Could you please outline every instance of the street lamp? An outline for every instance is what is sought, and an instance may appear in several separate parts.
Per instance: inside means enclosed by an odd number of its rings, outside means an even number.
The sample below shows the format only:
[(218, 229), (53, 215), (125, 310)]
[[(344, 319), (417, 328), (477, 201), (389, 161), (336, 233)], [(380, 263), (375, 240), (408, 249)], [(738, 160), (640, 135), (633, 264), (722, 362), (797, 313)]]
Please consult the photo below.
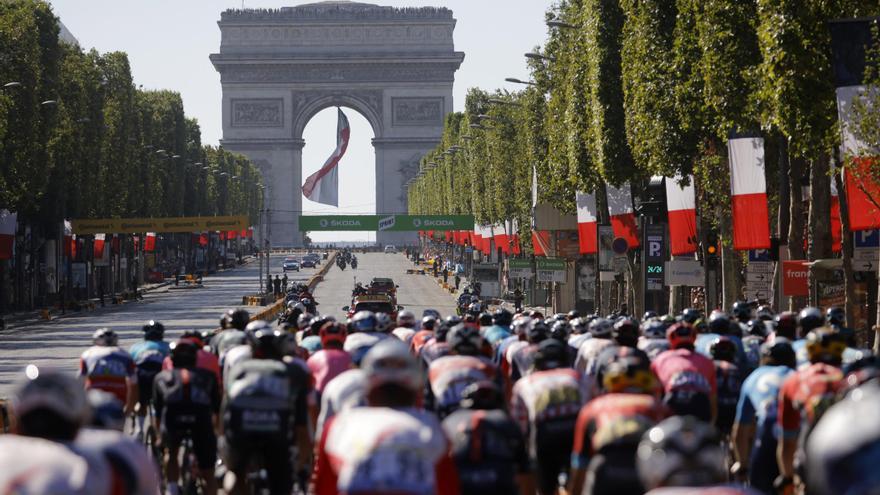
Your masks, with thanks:
[(571, 24), (560, 20), (550, 20), (546, 22), (547, 26), (552, 28), (571, 29), (577, 29), (581, 26)]
[(537, 86), (537, 84), (533, 82), (529, 81), (524, 81), (520, 79), (511, 77), (509, 78), (505, 78), (505, 81), (511, 83), (527, 85)]
[(166, 152), (166, 150), (162, 149), (160, 149), (155, 152), (157, 154), (165, 154)]
[(527, 52), (524, 56), (529, 59), (537, 60), (542, 61), (550, 61), (555, 62), (556, 58), (551, 56), (547, 56), (536, 52)]
[(481, 129), (481, 130), (485, 129), (485, 126), (482, 125), (477, 123), (472, 123), (474, 124), (469, 124), (469, 128), (474, 129)]
[(181, 156), (176, 154), (171, 156), (172, 159), (177, 159), (181, 158)]
[(22, 85), (20, 82), (16, 81), (11, 81), (13, 82), (9, 82), (3, 85), (4, 88), (10, 88), (21, 87)]
[(57, 100), (48, 100), (41, 102), (41, 106), (53, 106), (58, 104)]
[(471, 141), (475, 138), (473, 136), (469, 135), (465, 135), (461, 136), (461, 139), (467, 142)]

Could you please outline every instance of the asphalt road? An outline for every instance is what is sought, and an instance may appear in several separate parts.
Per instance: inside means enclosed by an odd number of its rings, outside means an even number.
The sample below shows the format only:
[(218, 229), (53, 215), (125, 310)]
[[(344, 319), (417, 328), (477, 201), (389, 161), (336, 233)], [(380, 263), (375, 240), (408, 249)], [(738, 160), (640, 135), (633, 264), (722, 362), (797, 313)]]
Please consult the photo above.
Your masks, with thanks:
[(414, 266), (401, 254), (388, 254), (376, 253), (360, 254), (356, 253), (359, 268), (353, 271), (349, 266), (343, 271), (335, 266), (331, 268), (323, 281), (319, 283), (314, 294), (316, 300), (319, 304), (318, 309), (322, 314), (329, 314), (344, 320), (346, 315), (341, 308), (351, 303), (351, 292), (357, 280), (367, 284), (374, 277), (392, 277), (398, 286), (397, 290), (398, 304), (415, 313), (420, 318), (424, 309), (432, 308), (437, 310), (444, 316), (455, 314), (455, 301), (453, 295), (443, 290), (437, 283), (434, 278), (427, 275), (406, 274), (406, 270)]
[[(242, 295), (259, 292), (259, 267), (256, 262), (204, 278), (204, 287), (196, 289), (177, 289), (165, 288), (146, 294), (144, 301), (130, 302), (120, 306), (107, 306), (93, 311), (69, 314), (51, 321), (17, 328), (0, 333), (0, 398), (9, 396), (17, 380), (22, 376), (25, 366), (32, 364), (76, 371), (80, 354), (91, 344), (91, 334), (99, 327), (112, 327), (120, 336), (120, 344), (126, 348), (141, 339), (140, 326), (150, 319), (160, 320), (166, 327), (166, 340), (172, 340), (186, 329), (208, 330), (217, 327), (220, 315), (227, 309), (240, 306)], [(305, 280), (315, 273), (315, 269), (305, 269), (288, 273), (289, 280)], [(271, 272), (281, 274), (282, 256), (271, 256)]]

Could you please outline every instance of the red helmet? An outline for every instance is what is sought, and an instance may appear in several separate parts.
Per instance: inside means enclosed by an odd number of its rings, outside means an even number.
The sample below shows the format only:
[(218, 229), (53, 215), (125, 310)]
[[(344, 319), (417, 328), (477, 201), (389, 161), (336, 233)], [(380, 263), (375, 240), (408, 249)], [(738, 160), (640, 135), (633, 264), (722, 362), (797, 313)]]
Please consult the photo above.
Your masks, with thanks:
[(325, 323), (320, 329), (319, 332), (322, 348), (327, 349), (329, 344), (332, 342), (336, 342), (340, 346), (343, 344), (347, 336), (347, 327), (334, 321)]
[(670, 348), (675, 349), (688, 346), (692, 347), (695, 343), (697, 333), (695, 328), (691, 325), (685, 322), (679, 322), (669, 327), (666, 333), (667, 339), (670, 344)]

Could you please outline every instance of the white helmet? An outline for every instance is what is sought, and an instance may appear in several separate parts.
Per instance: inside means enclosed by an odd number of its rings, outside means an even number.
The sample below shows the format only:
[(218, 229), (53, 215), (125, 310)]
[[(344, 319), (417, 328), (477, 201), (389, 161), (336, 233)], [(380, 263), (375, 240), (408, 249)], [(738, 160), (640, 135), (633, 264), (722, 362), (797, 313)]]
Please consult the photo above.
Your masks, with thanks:
[(414, 328), (416, 325), (416, 318), (414, 313), (408, 310), (403, 310), (398, 313), (397, 326), (400, 327)]

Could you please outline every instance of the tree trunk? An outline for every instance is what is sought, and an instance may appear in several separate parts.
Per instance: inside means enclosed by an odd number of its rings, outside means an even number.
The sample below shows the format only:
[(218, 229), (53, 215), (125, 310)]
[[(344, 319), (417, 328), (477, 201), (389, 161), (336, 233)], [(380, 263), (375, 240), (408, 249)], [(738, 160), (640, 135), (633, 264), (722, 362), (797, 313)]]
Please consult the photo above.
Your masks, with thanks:
[[(789, 158), (787, 148), (787, 139), (783, 136), (779, 136), (778, 163), (778, 175), (779, 203), (777, 215), (777, 234), (779, 238), (779, 252), (775, 253), (778, 258), (782, 259), (781, 252), (787, 248), (788, 242), (788, 234), (790, 226), (791, 190), (788, 176), (789, 172)], [(783, 308), (780, 284), (782, 264), (780, 260), (775, 266), (773, 281), (773, 306), (775, 311), (779, 311)]]
[[(835, 184), (838, 191), (838, 195), (840, 207), (842, 248), (845, 291), (845, 309), (847, 325), (853, 328), (858, 332), (859, 329), (855, 328), (855, 315), (854, 306), (856, 302), (854, 274), (852, 263), (853, 238), (850, 232), (849, 216), (848, 193), (844, 187), (844, 183), (839, 173), (834, 173)], [(874, 354), (878, 352), (877, 345), (878, 339), (875, 339), (874, 346)]]
[[(830, 205), (830, 167), (829, 156), (823, 153), (812, 161), (810, 172), (810, 200), (808, 260), (813, 261), (831, 257), (832, 253), (831, 244)], [(811, 269), (809, 273), (810, 277), (810, 304), (818, 307), (818, 276), (826, 270)]]
[(739, 254), (734, 251), (732, 243), (732, 222), (729, 214), (725, 213), (719, 213), (718, 221), (719, 229), (724, 240), (722, 244), (721, 251), (723, 298), (722, 309), (729, 310), (736, 301), (743, 299), (742, 286), (741, 263)]
[[(801, 260), (805, 258), (803, 233), (805, 226), (801, 185), (806, 173), (806, 162), (801, 158), (790, 159), (789, 166), (790, 208), (790, 223), (788, 237), (789, 260)], [(789, 309), (793, 311), (807, 305), (804, 297), (791, 297)]]

